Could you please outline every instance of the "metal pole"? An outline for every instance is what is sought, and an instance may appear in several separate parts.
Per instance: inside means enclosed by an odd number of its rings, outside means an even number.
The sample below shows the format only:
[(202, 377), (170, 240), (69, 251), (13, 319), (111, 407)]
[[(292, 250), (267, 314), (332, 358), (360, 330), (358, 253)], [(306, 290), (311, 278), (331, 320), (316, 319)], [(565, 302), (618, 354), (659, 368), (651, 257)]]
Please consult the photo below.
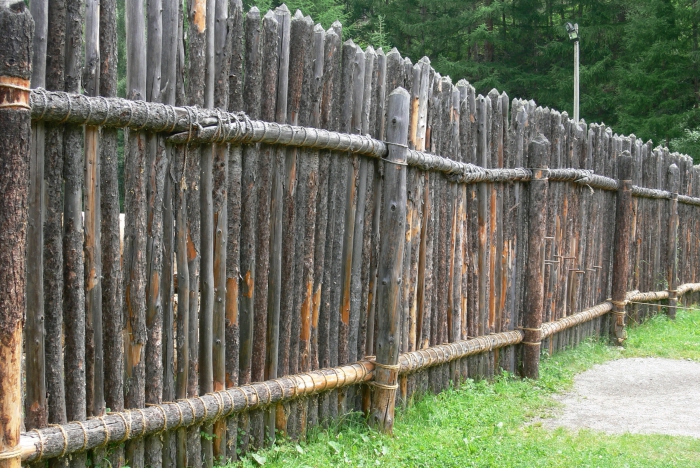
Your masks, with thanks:
[(578, 24), (575, 24), (574, 27), (577, 34), (577, 38), (574, 42), (574, 121), (578, 123), (579, 121), (579, 58), (579, 47), (578, 28)]

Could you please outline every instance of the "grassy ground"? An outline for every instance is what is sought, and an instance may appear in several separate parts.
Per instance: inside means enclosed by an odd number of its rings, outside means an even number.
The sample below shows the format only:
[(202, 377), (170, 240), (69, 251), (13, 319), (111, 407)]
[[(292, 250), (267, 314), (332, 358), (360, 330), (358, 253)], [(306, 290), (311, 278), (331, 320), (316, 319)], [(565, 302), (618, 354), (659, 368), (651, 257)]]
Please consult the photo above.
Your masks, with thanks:
[(331, 466), (446, 467), (700, 467), (700, 440), (687, 437), (644, 435), (609, 435), (587, 431), (573, 432), (563, 429), (547, 430), (532, 422), (555, 411), (557, 406), (550, 395), (570, 388), (575, 374), (601, 362), (622, 357), (656, 356), (691, 359), (700, 362), (700, 312), (679, 312), (675, 323), (659, 316), (630, 331), (625, 350), (590, 341), (573, 350), (557, 354), (542, 361), (540, 381), (525, 381), (509, 376), (502, 376), (492, 383), (469, 381), (459, 389), (423, 397), (397, 415), (393, 437), (381, 435), (368, 428), (360, 415), (351, 416), (343, 423), (340, 432), (337, 427), (310, 435), (306, 443), (282, 442), (272, 448), (244, 459), (238, 466), (321, 467)]

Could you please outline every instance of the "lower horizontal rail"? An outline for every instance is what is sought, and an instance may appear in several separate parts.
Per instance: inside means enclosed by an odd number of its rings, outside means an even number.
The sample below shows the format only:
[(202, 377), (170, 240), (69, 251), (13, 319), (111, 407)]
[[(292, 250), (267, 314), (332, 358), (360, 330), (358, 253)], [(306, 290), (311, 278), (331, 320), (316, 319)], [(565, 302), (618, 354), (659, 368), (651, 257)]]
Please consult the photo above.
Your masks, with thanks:
[[(61, 456), (138, 438), (220, 419), (232, 414), (267, 406), (280, 402), (357, 384), (371, 383), (375, 366), (373, 360), (365, 359), (353, 364), (327, 369), (323, 369), (233, 388), (193, 398), (114, 413), (80, 422), (73, 422), (30, 431), (21, 435), (20, 447), (23, 461), (34, 461)], [(444, 344), (403, 354), (399, 356), (400, 374), (408, 374), (477, 354), (520, 343), (524, 336), (522, 331), (515, 330)], [(559, 320), (542, 324), (541, 339), (562, 331), (601, 316), (612, 310), (613, 304), (608, 301)], [(628, 293), (627, 301), (660, 301), (668, 298), (668, 291), (641, 293), (635, 291)], [(678, 295), (700, 291), (700, 283), (688, 283), (678, 287)]]

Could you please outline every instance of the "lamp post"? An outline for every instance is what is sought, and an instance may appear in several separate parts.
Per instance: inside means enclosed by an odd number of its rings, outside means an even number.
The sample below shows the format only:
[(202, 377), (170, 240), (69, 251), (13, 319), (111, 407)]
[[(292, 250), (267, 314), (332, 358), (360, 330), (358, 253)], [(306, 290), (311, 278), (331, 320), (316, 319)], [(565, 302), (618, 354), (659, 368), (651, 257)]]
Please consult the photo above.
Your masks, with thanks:
[(578, 24), (574, 24), (567, 22), (565, 26), (570, 40), (574, 42), (574, 121), (579, 123), (579, 45)]

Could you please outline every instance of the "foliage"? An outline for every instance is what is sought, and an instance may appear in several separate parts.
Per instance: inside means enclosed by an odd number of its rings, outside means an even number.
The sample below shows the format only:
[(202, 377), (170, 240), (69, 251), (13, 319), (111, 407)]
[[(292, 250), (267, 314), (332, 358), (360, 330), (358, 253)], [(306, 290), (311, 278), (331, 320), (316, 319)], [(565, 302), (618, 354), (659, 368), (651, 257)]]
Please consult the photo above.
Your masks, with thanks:
[[(700, 150), (700, 127), (693, 130), (685, 128), (683, 136), (672, 139), (670, 143), (670, 148), (674, 151), (687, 154), (692, 155), (697, 155)], [(700, 158), (696, 156), (696, 160)]]
[(700, 462), (700, 441), (692, 438), (657, 435), (603, 435), (589, 431), (571, 432), (562, 428), (552, 431), (544, 429), (536, 420), (550, 414), (557, 406), (551, 395), (570, 388), (575, 374), (601, 362), (622, 357), (659, 355), (674, 358), (688, 358), (700, 361), (700, 313), (679, 311), (676, 321), (670, 321), (662, 314), (631, 331), (625, 350), (593, 341), (584, 342), (578, 348), (557, 354), (542, 361), (540, 381), (521, 380), (508, 375), (498, 376), (493, 383), (468, 381), (459, 389), (419, 398), (409, 408), (400, 410), (396, 420), (393, 438), (384, 436), (368, 428), (360, 415), (352, 415), (342, 425), (312, 434), (306, 444), (284, 441), (269, 449), (247, 457), (238, 465), (243, 466), (323, 467), (328, 466), (460, 466), (557, 467), (580, 466), (613, 467), (673, 467), (698, 466)]

